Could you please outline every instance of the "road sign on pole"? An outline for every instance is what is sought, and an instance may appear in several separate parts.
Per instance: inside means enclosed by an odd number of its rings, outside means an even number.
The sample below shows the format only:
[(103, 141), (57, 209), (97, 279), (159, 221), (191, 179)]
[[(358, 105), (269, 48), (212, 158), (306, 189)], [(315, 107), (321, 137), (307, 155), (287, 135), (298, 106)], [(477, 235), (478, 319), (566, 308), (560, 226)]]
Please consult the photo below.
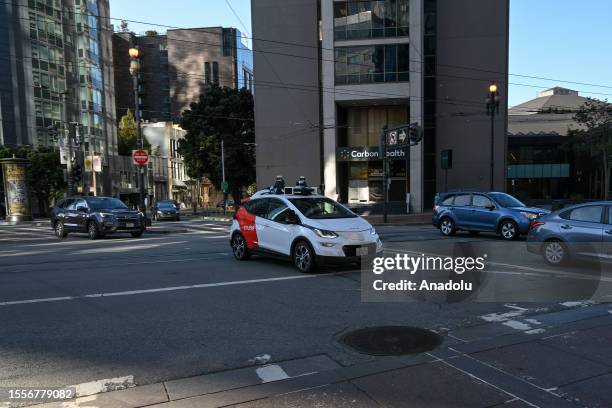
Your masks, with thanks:
[(148, 162), (149, 161), (149, 157), (148, 153), (144, 150), (133, 150), (132, 152), (132, 156), (133, 162), (137, 165), (141, 166), (145, 166)]

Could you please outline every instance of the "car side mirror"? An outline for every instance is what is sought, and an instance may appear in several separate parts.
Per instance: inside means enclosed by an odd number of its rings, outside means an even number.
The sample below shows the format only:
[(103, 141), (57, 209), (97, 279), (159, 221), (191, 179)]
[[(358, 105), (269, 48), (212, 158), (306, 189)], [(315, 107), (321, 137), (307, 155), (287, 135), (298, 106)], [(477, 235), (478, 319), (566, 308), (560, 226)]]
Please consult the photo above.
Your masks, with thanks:
[(83, 213), (87, 212), (87, 207), (82, 206), (78, 206), (80, 207), (77, 207), (77, 211), (80, 212), (85, 212)]

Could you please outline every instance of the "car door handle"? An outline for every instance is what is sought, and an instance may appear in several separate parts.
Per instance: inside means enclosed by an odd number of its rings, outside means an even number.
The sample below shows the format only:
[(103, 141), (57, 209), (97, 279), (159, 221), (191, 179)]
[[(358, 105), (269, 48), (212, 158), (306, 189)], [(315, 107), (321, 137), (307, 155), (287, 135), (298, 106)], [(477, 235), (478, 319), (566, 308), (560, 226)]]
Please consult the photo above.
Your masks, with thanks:
[(565, 224), (560, 226), (562, 227), (561, 228), (566, 230), (571, 229), (572, 229), (572, 226)]

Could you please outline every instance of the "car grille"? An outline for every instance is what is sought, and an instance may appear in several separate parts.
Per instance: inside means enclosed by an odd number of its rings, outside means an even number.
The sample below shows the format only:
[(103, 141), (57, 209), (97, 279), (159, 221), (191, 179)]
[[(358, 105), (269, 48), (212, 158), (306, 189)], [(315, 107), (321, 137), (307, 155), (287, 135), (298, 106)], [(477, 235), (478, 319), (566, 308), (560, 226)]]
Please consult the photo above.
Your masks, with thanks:
[(124, 221), (122, 222), (130, 221), (130, 222), (139, 220), (139, 217), (136, 215), (119, 215), (115, 218), (119, 221)]
[(368, 249), (368, 254), (373, 256), (376, 252), (376, 244), (369, 244), (365, 245), (347, 245), (343, 246), (343, 251), (346, 257), (355, 257), (357, 248), (367, 247)]

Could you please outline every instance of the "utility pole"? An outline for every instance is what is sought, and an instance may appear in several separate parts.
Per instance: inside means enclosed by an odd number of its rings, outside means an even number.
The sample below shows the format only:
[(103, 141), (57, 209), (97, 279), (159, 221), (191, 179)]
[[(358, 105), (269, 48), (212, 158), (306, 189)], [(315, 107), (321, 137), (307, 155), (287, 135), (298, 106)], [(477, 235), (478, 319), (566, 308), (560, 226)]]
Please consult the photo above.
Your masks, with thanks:
[(487, 113), (491, 118), (491, 127), (490, 160), (490, 191), (495, 191), (494, 182), (494, 139), (495, 121), (495, 117), (499, 112), (499, 94), (497, 84), (493, 81), (489, 86), (489, 92), (486, 101)]
[(62, 111), (62, 131), (68, 150), (68, 156), (66, 161), (67, 165), (67, 196), (70, 197), (74, 195), (74, 188), (73, 165), (73, 147), (72, 142), (73, 138), (72, 131), (73, 127), (68, 124), (67, 117), (67, 104), (66, 102), (67, 98), (68, 90), (61, 93), (62, 97), (63, 110)]
[(381, 139), (382, 152), (381, 152), (383, 163), (383, 195), (384, 199), (383, 204), (383, 222), (387, 224), (388, 218), (388, 183), (388, 170), (387, 143), (387, 133), (388, 127), (385, 125), (382, 130)]
[(225, 169), (224, 148), (224, 141), (222, 138), (221, 143), (221, 151), (222, 173), (222, 187), (224, 195), (224, 215), (226, 214), (227, 210), (227, 197), (228, 199), (227, 185), (225, 175)]

